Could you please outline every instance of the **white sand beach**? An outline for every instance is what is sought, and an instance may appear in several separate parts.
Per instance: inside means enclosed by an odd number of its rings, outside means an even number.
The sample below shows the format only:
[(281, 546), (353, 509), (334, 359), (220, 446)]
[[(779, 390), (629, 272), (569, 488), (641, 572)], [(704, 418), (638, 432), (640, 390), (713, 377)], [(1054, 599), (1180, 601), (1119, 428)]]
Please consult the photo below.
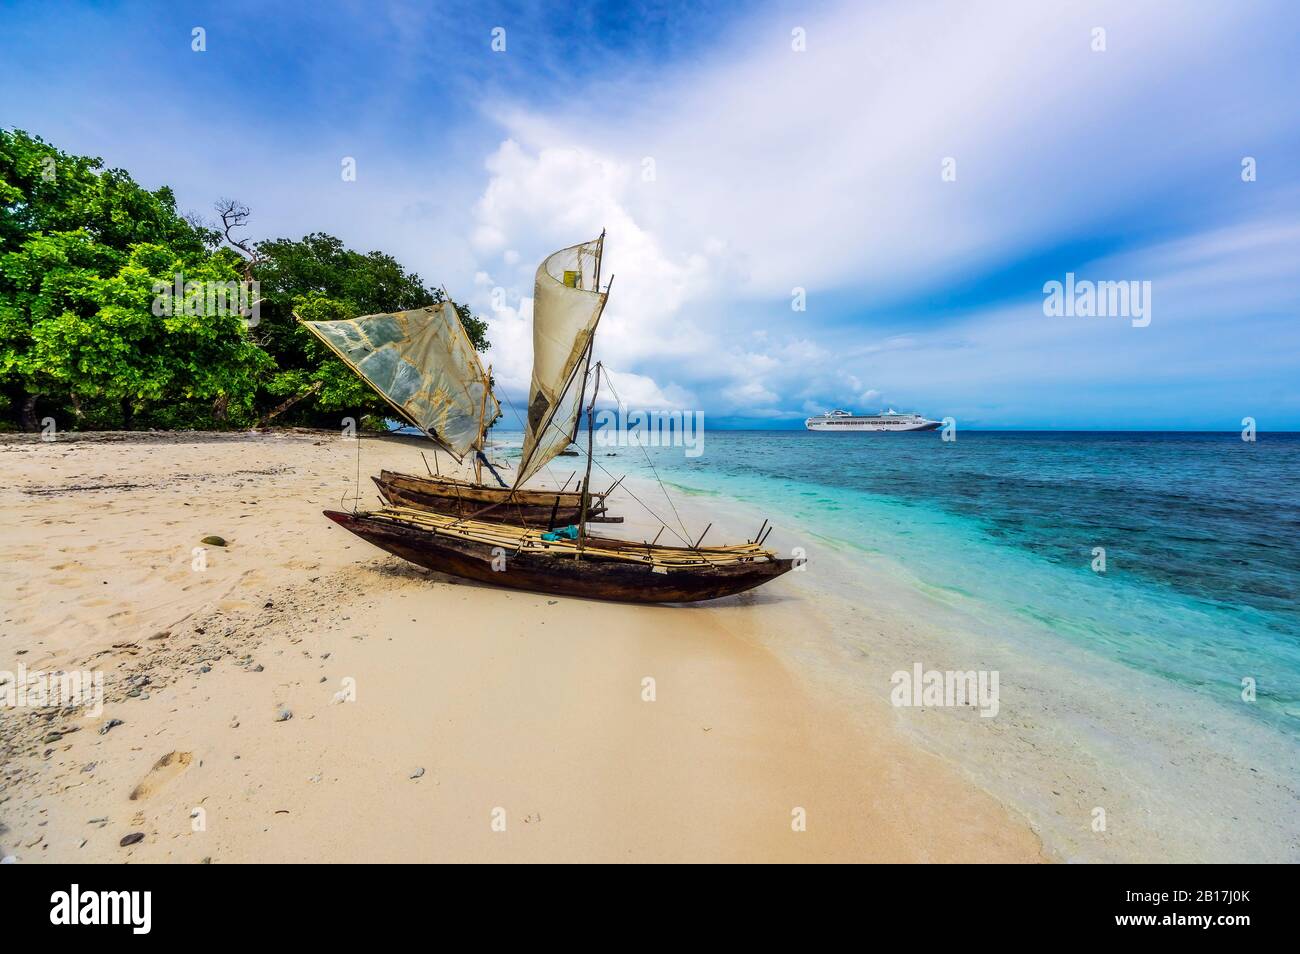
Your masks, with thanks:
[[(953, 761), (928, 752), (902, 727), (886, 698), (854, 699), (826, 679), (846, 651), (830, 635), (809, 574), (791, 574), (749, 594), (698, 606), (629, 606), (497, 589), (430, 574), (371, 547), (320, 516), (354, 491), (358, 444), (324, 432), (285, 431), (259, 435), (151, 434), (24, 436), (0, 440), (4, 550), (0, 671), (102, 671), (106, 698), (102, 713), (29, 708), (3, 712), (0, 847), (20, 862), (475, 861), (1050, 861), (1028, 819), (990, 795)], [(361, 447), (361, 480), (383, 468), (419, 471), (418, 446), (404, 440), (365, 438)], [(754, 532), (737, 519), (713, 529), (713, 541)], [(210, 534), (229, 545), (205, 547), (198, 565), (195, 549)], [(630, 500), (615, 498), (610, 509), (633, 516)]]

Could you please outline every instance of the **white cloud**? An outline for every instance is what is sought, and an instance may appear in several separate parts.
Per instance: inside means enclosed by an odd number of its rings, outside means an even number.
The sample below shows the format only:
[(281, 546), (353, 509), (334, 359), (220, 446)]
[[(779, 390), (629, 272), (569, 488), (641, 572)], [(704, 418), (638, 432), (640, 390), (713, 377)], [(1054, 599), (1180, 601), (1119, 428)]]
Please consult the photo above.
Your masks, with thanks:
[[(1200, 7), (1195, 14), (1115, 3), (1084, 11), (1024, 0), (993, 5), (932, 7), (919, 4), (844, 5), (807, 24), (809, 48), (803, 55), (788, 50), (789, 27), (781, 17), (764, 17), (717, 51), (708, 64), (667, 75), (660, 86), (630, 91), (599, 123), (498, 105), (494, 113), (510, 135), (487, 160), (488, 181), (474, 210), (473, 242), (483, 268), (499, 267), (512, 306), (492, 318), (494, 353), (527, 345), (516, 324), (537, 262), (548, 252), (608, 229), (607, 264), (617, 280), (599, 335), (598, 353), (611, 365), (640, 373), (660, 396), (674, 380), (723, 413), (780, 413), (782, 403), (806, 400), (876, 403), (884, 394), (874, 384), (887, 352), (970, 354), (969, 343), (948, 333), (853, 335), (795, 333), (826, 321), (821, 302), (840, 289), (860, 289), (864, 301), (940, 281), (974, 264), (1032, 250), (1061, 231), (1138, 200), (1200, 136), (1174, 115), (1151, 114), (1136, 92), (1155, 77), (1173, 87), (1204, 69), (1199, 43), (1213, 36), (1220, 52), (1233, 44), (1225, 13)], [(1098, 175), (1090, 155), (1099, 125), (1122, 137), (1137, 116), (1149, 133), (1119, 173)], [(1091, 27), (1105, 21), (1111, 49), (1101, 55), (1090, 50)], [(791, 317), (790, 288), (809, 288), (809, 312)], [(940, 161), (957, 158), (957, 182), (941, 181)], [(516, 384), (526, 362), (513, 354), (502, 362)], [(654, 181), (642, 177), (644, 158), (654, 159)]]

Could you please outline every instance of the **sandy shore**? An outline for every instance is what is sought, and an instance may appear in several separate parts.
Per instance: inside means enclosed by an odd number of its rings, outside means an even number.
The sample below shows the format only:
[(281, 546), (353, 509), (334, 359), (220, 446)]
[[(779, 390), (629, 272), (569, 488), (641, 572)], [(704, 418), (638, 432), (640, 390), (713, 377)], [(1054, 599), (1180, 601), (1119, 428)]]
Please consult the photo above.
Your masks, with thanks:
[[(5, 551), (0, 671), (93, 670), (104, 674), (104, 711), (19, 708), (0, 714), (0, 847), (23, 862), (557, 860), (1039, 861), (1044, 851), (1028, 823), (901, 731), (884, 700), (853, 702), (823, 688), (816, 675), (843, 650), (819, 636), (802, 581), (786, 577), (751, 594), (695, 607), (636, 607), (498, 590), (429, 574), (364, 544), (319, 515), (353, 490), (358, 446), (333, 434), (285, 432), (266, 435), (64, 435), (50, 444), (28, 436), (0, 440)], [(361, 479), (383, 467), (419, 472), (419, 444), (367, 438), (361, 446)], [(712, 540), (753, 534), (750, 526), (714, 526)], [(216, 534), (228, 541), (197, 556), (201, 538)]]

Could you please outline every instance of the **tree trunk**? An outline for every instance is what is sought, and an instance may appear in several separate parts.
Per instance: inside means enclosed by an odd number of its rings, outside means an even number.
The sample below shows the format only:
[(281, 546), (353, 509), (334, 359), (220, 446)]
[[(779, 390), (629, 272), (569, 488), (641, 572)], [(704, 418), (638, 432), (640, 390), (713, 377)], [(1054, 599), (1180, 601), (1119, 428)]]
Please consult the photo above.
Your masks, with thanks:
[(254, 429), (259, 429), (265, 426), (270, 421), (302, 400), (315, 394), (322, 387), (323, 383), (318, 381), (305, 390), (291, 397), (269, 412), (257, 422)]
[(33, 432), (40, 430), (40, 426), (36, 416), (36, 407), (38, 399), (38, 395), (29, 393), (26, 397), (22, 406), (22, 426), (24, 431)]
[(212, 404), (212, 414), (215, 420), (219, 422), (226, 422), (228, 418), (228, 412), (229, 396), (224, 393), (220, 393)]
[(133, 400), (129, 397), (123, 397), (120, 402), (122, 423), (123, 430), (131, 430), (134, 420), (134, 405)]

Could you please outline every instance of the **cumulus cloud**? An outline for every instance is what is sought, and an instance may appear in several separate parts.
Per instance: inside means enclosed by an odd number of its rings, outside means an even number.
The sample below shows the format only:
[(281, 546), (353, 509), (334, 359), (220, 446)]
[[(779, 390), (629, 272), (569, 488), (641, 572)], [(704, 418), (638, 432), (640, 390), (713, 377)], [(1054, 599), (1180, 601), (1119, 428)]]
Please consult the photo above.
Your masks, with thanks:
[[(609, 228), (607, 272), (618, 276), (599, 338), (598, 356), (618, 373), (640, 375), (647, 400), (698, 400), (716, 414), (788, 417), (825, 405), (957, 401), (953, 379), (981, 380), (983, 411), (1054, 363), (1025, 349), (1005, 347), (990, 331), (1032, 342), (1040, 327), (1008, 329), (998, 315), (1033, 322), (1035, 305), (937, 317), (926, 303), (929, 290), (1084, 236), (1098, 223), (1141, 207), (1150, 190), (1199, 173), (1205, 131), (1180, 115), (1193, 102), (1224, 136), (1268, 136), (1279, 122), (1264, 109), (1239, 109), (1238, 96), (1205, 80), (1206, 57), (1221, 65), (1236, 62), (1254, 30), (1218, 8), (1111, 3), (1083, 10), (1027, 1), (992, 5), (850, 4), (801, 21), (809, 38), (805, 54), (790, 50), (788, 17), (766, 14), (732, 36), (707, 63), (678, 68), (592, 123), (567, 110), (548, 113), (498, 104), (493, 113), (507, 135), (485, 164), (488, 179), (474, 208), (473, 247), (505, 299), (490, 310), (493, 342), (514, 386), (527, 378), (524, 329), (534, 267), (546, 253)], [(870, 321), (852, 319), (882, 300), (904, 302), (901, 312)], [(1151, 272), (1175, 250), (1148, 243), (1154, 258), (1134, 266)], [(794, 287), (808, 289), (808, 311), (789, 307)], [(1091, 48), (1095, 24), (1106, 24), (1107, 51)], [(1020, 382), (1008, 388), (988, 380), (992, 367)], [(940, 163), (955, 158), (956, 182), (943, 181)], [(1123, 151), (1122, 160), (1098, 162), (1097, 152)], [(1017, 369), (995, 358), (1012, 354), (1024, 364)], [(1042, 282), (1026, 279), (1021, 298)]]

